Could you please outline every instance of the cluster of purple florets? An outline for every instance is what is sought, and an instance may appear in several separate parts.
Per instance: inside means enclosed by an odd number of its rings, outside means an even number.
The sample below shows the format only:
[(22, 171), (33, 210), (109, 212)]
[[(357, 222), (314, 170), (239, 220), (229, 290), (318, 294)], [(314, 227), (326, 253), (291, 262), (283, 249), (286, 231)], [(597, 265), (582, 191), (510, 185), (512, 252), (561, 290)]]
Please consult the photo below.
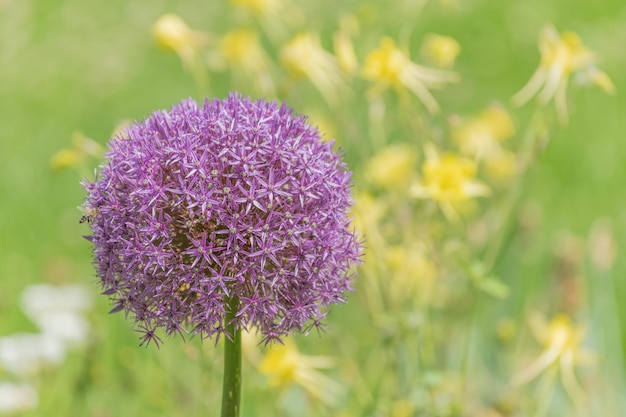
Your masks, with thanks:
[(191, 333), (210, 338), (226, 332), (226, 315), (229, 305), (236, 305), (235, 328), (257, 327), (268, 342), (296, 330), (303, 332), (320, 325), (330, 303), (344, 302), (344, 293), (350, 289), (355, 265), (361, 261), (362, 245), (349, 225), (351, 174), (329, 143), (322, 142), (318, 131), (284, 105), (246, 99), (232, 93), (226, 100), (207, 100), (202, 107), (189, 98), (168, 111), (159, 111), (110, 141), (105, 164), (100, 169), (94, 182), (85, 184), (88, 194), (83, 208), (89, 213), (97, 272), (105, 293), (115, 301), (113, 311), (131, 313), (146, 342), (159, 340), (154, 331), (161, 327), (168, 333)]

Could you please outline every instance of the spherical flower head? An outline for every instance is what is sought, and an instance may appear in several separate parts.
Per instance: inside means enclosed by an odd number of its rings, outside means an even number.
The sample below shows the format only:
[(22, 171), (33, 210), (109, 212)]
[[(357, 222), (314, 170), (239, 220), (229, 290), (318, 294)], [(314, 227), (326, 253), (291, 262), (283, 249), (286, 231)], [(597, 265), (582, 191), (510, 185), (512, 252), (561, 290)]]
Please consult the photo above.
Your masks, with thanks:
[[(351, 174), (332, 148), (332, 142), (322, 142), (318, 131), (284, 105), (251, 100), (232, 94), (227, 99), (207, 101), (201, 106), (189, 99), (131, 126), (125, 134), (110, 141), (107, 156), (94, 182), (84, 183), (88, 193), (84, 207), (93, 215), (89, 220), (93, 233), (94, 261), (104, 292), (115, 300), (113, 311), (130, 312), (146, 341), (158, 341), (155, 331), (160, 327), (168, 334), (189, 332), (210, 338), (223, 335), (227, 324), (234, 324), (235, 331), (253, 325), (259, 328), (267, 342), (295, 331), (305, 332), (320, 325), (330, 304), (344, 301), (362, 252), (362, 243), (350, 227), (349, 219)], [(225, 322), (232, 305), (237, 310), (232, 323)]]

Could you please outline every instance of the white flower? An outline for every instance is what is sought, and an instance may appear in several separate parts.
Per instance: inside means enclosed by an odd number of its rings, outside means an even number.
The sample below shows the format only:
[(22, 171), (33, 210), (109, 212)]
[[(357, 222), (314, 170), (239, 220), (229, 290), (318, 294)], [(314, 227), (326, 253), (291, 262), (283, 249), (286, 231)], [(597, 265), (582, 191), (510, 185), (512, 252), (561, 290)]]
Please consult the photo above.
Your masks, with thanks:
[(69, 312), (57, 311), (59, 312), (51, 312), (38, 318), (36, 323), (43, 333), (56, 338), (72, 346), (80, 346), (84, 345), (89, 335), (90, 329), (88, 321), (80, 314)]
[(74, 345), (80, 345), (85, 342), (89, 333), (89, 325), (83, 314), (90, 309), (92, 302), (91, 294), (85, 287), (77, 285), (55, 286), (44, 284), (37, 284), (27, 288), (22, 295), (22, 308), (25, 313), (40, 329), (44, 333)]
[(24, 383), (19, 384), (8, 382), (0, 382), (0, 413), (12, 413), (35, 408), (38, 402), (38, 396), (36, 390), (30, 384)]
[(0, 367), (18, 376), (26, 376), (31, 375), (44, 368), (49, 366), (61, 364), (65, 358), (66, 354), (66, 348), (65, 343), (56, 337), (45, 334), (37, 334), (20, 333), (0, 338)]
[(90, 291), (83, 286), (78, 285), (55, 286), (46, 284), (38, 284), (27, 287), (22, 296), (22, 307), (25, 313), (31, 318), (53, 311), (61, 311), (84, 312), (90, 309), (93, 303)]

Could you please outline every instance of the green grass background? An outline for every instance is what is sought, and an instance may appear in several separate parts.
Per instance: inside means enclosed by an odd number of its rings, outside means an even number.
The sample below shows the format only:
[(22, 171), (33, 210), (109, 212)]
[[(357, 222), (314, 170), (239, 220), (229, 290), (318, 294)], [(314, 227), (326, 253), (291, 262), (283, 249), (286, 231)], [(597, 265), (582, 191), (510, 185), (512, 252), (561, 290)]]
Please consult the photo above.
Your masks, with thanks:
[[(76, 172), (69, 170), (52, 174), (48, 163), (55, 152), (70, 144), (72, 132), (80, 131), (104, 144), (116, 124), (126, 118), (137, 119), (188, 96), (202, 98), (191, 77), (183, 72), (177, 56), (157, 49), (150, 35), (151, 24), (164, 12), (178, 12), (195, 28), (224, 33), (231, 8), (226, 1), (205, 2), (191, 1), (0, 0), (0, 335), (35, 330), (19, 309), (19, 295), (27, 285), (39, 282), (92, 284), (97, 302), (91, 317), (95, 330), (93, 347), (84, 354), (75, 353), (62, 368), (51, 370), (37, 380), (41, 405), (31, 416), (188, 416), (213, 415), (219, 400), (220, 352), (210, 343), (167, 341), (161, 350), (138, 348), (138, 337), (120, 315), (109, 316), (107, 301), (97, 296), (89, 243), (81, 238), (89, 229), (78, 222), (83, 194)], [(606, 366), (618, 372), (626, 357), (626, 302), (626, 267), (621, 252), (626, 236), (626, 71), (626, 4), (621, 0), (531, 0), (517, 1), (461, 0), (459, 10), (450, 13), (432, 0), (419, 15), (400, 16), (392, 7), (381, 15), (368, 16), (368, 7), (377, 2), (323, 1), (305, 6), (311, 11), (311, 27), (333, 29), (340, 10), (358, 10), (365, 16), (364, 33), (373, 40), (384, 33), (396, 37), (399, 27), (410, 27), (414, 52), (424, 33), (434, 32), (455, 37), (463, 45), (457, 68), (467, 83), (438, 92), (443, 109), (467, 114), (483, 108), (492, 99), (504, 101), (526, 82), (537, 64), (536, 35), (543, 24), (552, 21), (559, 30), (575, 30), (597, 54), (600, 65), (614, 80), (618, 94), (609, 97), (593, 87), (570, 91), (571, 117), (569, 125), (556, 133), (528, 180), (523, 200), (533, 202), (544, 211), (539, 229), (533, 235), (531, 248), (513, 243), (497, 267), (513, 294), (506, 306), (487, 299), (481, 307), (481, 319), (488, 323), (495, 311), (520, 312), (535, 295), (550, 288), (545, 279), (553, 267), (551, 247), (564, 230), (585, 237), (597, 218), (611, 219), (619, 252), (611, 276), (587, 276), (591, 313), (597, 325), (615, 327)], [(338, 307), (328, 320), (331, 325), (367, 338), (378, 338), (358, 307), (350, 304)], [(227, 75), (211, 77), (210, 94), (223, 98), (229, 90)], [(334, 343), (341, 343), (341, 337), (333, 332), (325, 343), (309, 342), (318, 354), (333, 354)], [(363, 163), (348, 151), (363, 138), (341, 138), (351, 167), (360, 167)], [(246, 415), (264, 415), (258, 399), (253, 393), (245, 399)], [(265, 382), (249, 368), (246, 390), (253, 391)], [(592, 338), (599, 333), (591, 329), (591, 345), (604, 343)]]

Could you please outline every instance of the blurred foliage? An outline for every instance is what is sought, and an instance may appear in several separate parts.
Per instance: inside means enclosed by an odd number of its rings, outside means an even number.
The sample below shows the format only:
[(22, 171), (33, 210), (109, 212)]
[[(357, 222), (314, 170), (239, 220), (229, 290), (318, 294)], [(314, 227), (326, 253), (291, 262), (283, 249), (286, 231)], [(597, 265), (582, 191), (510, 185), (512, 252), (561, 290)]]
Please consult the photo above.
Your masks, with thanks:
[[(326, 334), (296, 337), (282, 357), (248, 343), (244, 371), (243, 416), (620, 416), (626, 414), (625, 385), (626, 333), (626, 264), (617, 254), (626, 237), (626, 203), (622, 189), (626, 179), (624, 134), (626, 7), (622, 0), (603, 0), (575, 3), (564, 0), (458, 0), (322, 1), (250, 0), (203, 2), (184, 1), (0, 0), (0, 315), (0, 336), (35, 330), (20, 308), (20, 294), (30, 283), (94, 283), (89, 245), (82, 237), (89, 230), (79, 222), (83, 191), (78, 182), (91, 176), (106, 140), (122, 125), (185, 98), (224, 97), (231, 89), (255, 97), (285, 100), (340, 145), (355, 176), (355, 223), (366, 234), (368, 254), (350, 301), (330, 312)], [(143, 349), (121, 315), (109, 316), (106, 298), (101, 296), (89, 318), (94, 329), (88, 345), (72, 353), (62, 367), (47, 369), (30, 380), (39, 391), (39, 406), (23, 416), (210, 415), (220, 402), (221, 345), (170, 339), (159, 349)], [(539, 37), (551, 23), (559, 35), (571, 30), (591, 52), (591, 65), (566, 71), (568, 121), (558, 115), (553, 103), (529, 102), (514, 108), (510, 101), (540, 66)], [(167, 14), (180, 17), (160, 28), (154, 24)], [(615, 95), (606, 95), (607, 83), (600, 70), (613, 80)], [(0, 380), (16, 378), (0, 369)]]

